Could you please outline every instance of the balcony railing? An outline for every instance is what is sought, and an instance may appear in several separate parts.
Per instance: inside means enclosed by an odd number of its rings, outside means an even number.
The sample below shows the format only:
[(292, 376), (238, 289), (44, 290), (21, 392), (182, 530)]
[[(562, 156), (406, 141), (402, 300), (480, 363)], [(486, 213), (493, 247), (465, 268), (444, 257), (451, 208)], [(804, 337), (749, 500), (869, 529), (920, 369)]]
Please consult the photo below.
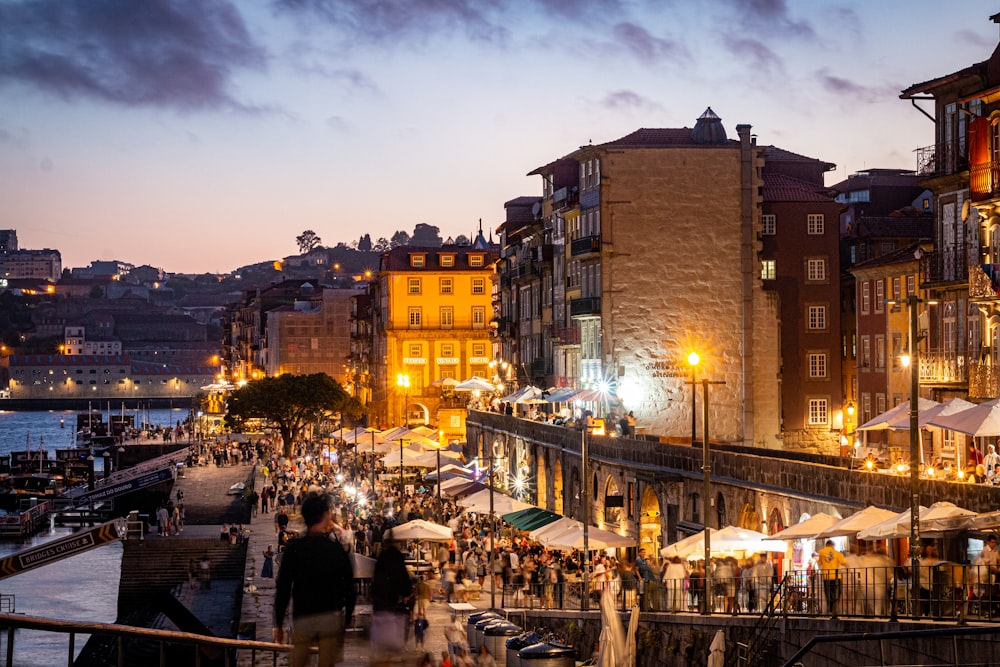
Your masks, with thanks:
[(923, 176), (932, 176), (950, 174), (968, 169), (968, 155), (966, 143), (963, 139), (960, 143), (946, 142), (932, 146), (916, 149), (917, 159), (917, 174)]
[(991, 161), (986, 163), (972, 165), (969, 170), (970, 185), (970, 199), (975, 202), (1000, 196), (1000, 162)]
[(560, 327), (549, 323), (546, 327), (548, 335), (556, 345), (580, 345), (580, 338), (579, 327), (572, 326), (566, 327)]
[(965, 356), (958, 355), (939, 350), (934, 350), (920, 355), (920, 381), (931, 383), (954, 383), (965, 382), (968, 378), (968, 370)]
[(571, 256), (576, 256), (599, 252), (600, 250), (600, 236), (588, 236), (573, 240), (571, 243)]
[(587, 298), (572, 299), (570, 303), (570, 316), (576, 317), (601, 314), (601, 297), (589, 297)]
[(969, 398), (980, 398), (985, 399), (1000, 398), (1000, 366), (995, 366), (991, 364), (972, 364), (969, 369), (968, 394)]
[(921, 271), (923, 283), (963, 282), (969, 279), (968, 267), (964, 244), (940, 249), (930, 253), (925, 254), (921, 260)]

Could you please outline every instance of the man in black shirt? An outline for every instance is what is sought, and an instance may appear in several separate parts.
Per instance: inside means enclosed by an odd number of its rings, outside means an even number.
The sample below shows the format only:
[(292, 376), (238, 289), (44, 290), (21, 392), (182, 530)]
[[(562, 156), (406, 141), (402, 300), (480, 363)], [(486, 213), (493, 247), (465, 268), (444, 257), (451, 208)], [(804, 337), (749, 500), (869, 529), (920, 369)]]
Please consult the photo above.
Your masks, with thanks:
[(277, 576), (274, 603), (274, 640), (282, 644), (285, 640), (284, 622), (289, 600), (293, 603), (293, 624), (291, 637), (294, 648), (292, 659), (292, 667), (303, 667), (308, 664), (310, 646), (316, 642), (319, 647), (319, 667), (332, 667), (343, 660), (343, 647), (345, 628), (351, 623), (355, 602), (354, 576), (350, 559), (338, 540), (330, 538), (329, 533), (334, 528), (329, 495), (308, 494), (302, 503), (301, 512), (307, 527), (305, 534), (290, 541), (284, 551)]

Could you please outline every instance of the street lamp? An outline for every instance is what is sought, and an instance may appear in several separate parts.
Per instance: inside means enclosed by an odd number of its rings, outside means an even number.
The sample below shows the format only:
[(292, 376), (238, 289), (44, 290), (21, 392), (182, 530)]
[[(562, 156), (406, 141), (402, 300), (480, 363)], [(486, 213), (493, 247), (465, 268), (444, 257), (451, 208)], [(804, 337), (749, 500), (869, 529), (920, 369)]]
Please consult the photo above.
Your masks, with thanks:
[(692, 426), (691, 447), (696, 446), (696, 368), (700, 360), (699, 356), (696, 352), (692, 351), (687, 358), (688, 363), (691, 367), (692, 373), (691, 379), (692, 391), (691, 411), (692, 417)]
[(436, 450), (437, 458), (437, 498), (440, 508), (441, 500), (441, 450), (444, 440), (444, 431), (439, 429), (439, 438)]
[(408, 394), (408, 390), (410, 386), (410, 379), (408, 375), (403, 373), (397, 374), (397, 387), (404, 392), (404, 400), (402, 408), (403, 426), (408, 426), (407, 414)]

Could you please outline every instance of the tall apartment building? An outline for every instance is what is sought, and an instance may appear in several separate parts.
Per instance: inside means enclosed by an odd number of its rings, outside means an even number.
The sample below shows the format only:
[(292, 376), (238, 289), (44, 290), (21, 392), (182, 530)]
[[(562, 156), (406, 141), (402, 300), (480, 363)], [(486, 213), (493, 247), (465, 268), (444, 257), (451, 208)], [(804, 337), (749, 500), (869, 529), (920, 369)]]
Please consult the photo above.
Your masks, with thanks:
[[(780, 434), (778, 325), (773, 298), (764, 292), (758, 253), (763, 160), (747, 125), (737, 126), (738, 140), (729, 139), (720, 119), (709, 108), (692, 128), (641, 129), (614, 141), (584, 147), (530, 172), (542, 176), (541, 229), (540, 254), (506, 252), (510, 271), (532, 274), (532, 258), (543, 257), (549, 244), (557, 266), (552, 283), (566, 286), (561, 304), (551, 299), (551, 326), (545, 331), (552, 343), (554, 384), (575, 384), (580, 387), (609, 387), (649, 432), (687, 439), (692, 429), (692, 371), (685, 360), (693, 350), (702, 357), (695, 380), (711, 379), (709, 393), (711, 439), (777, 446)], [(523, 344), (524, 325), (522, 311), (499, 313), (500, 317), (519, 317), (515, 367), (539, 368), (538, 356), (549, 352), (543, 342)], [(835, 395), (828, 398), (816, 429), (829, 430), (840, 399)], [(699, 385), (696, 410), (700, 419), (703, 396)], [(541, 295), (542, 318), (550, 303)], [(538, 243), (533, 236), (522, 244)]]
[[(441, 390), (433, 383), (448, 378), (460, 381), (473, 376), (491, 377), (492, 346), (488, 324), (492, 317), (492, 287), (498, 248), (486, 242), (481, 233), (471, 246), (443, 245), (439, 247), (399, 246), (382, 255), (378, 272), (369, 285), (373, 328), (370, 374), (372, 400), (368, 409), (378, 425), (436, 422), (438, 408), (442, 407)], [(400, 375), (408, 379), (408, 386), (397, 385)]]
[(296, 299), (293, 304), (280, 306), (267, 312), (267, 350), (265, 371), (268, 375), (325, 373), (344, 385), (347, 378), (347, 364), (350, 351), (350, 322), (351, 299), (357, 290), (324, 288), (317, 297), (309, 299)]
[(44, 280), (53, 283), (59, 279), (62, 273), (61, 253), (57, 250), (49, 249), (32, 250), (28, 249), (21, 249), (8, 252), (0, 253), (0, 278), (13, 279), (31, 279)]

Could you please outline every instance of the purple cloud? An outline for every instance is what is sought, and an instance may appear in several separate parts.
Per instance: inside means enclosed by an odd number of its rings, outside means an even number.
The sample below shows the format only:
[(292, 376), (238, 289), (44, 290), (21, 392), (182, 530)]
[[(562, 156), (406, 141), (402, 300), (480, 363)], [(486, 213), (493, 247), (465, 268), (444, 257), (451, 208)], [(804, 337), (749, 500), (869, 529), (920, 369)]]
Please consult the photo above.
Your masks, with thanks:
[(648, 64), (679, 58), (687, 59), (687, 52), (685, 48), (676, 42), (657, 37), (641, 26), (629, 22), (616, 24), (613, 28), (613, 34), (618, 43), (635, 55), (641, 61)]
[(759, 40), (748, 38), (734, 38), (725, 40), (724, 47), (735, 56), (748, 61), (750, 65), (761, 69), (768, 73), (775, 73), (784, 70), (783, 62), (769, 47)]
[(631, 108), (642, 109), (662, 109), (661, 105), (633, 91), (627, 90), (620, 90), (609, 93), (601, 100), (600, 104), (606, 108), (613, 109)]
[(725, 0), (735, 11), (735, 18), (736, 22), (746, 27), (753, 27), (767, 34), (780, 34), (799, 37), (810, 38), (815, 37), (815, 31), (807, 21), (794, 21), (790, 16), (786, 0)]
[(249, 111), (257, 110), (235, 99), (228, 89), (233, 70), (263, 68), (268, 60), (264, 49), (253, 42), (236, 7), (224, 0), (205, 2), (198, 0), (88, 0), (84, 2), (67, 2), (63, 0), (0, 3), (0, 84), (22, 84), (66, 99), (89, 98), (129, 106), (154, 106), (187, 110), (227, 108)]
[(828, 70), (825, 68), (815, 72), (821, 87), (826, 91), (832, 93), (850, 103), (858, 102), (865, 103), (873, 103), (897, 97), (898, 93), (895, 86), (884, 86), (880, 87), (868, 86), (830, 74)]

